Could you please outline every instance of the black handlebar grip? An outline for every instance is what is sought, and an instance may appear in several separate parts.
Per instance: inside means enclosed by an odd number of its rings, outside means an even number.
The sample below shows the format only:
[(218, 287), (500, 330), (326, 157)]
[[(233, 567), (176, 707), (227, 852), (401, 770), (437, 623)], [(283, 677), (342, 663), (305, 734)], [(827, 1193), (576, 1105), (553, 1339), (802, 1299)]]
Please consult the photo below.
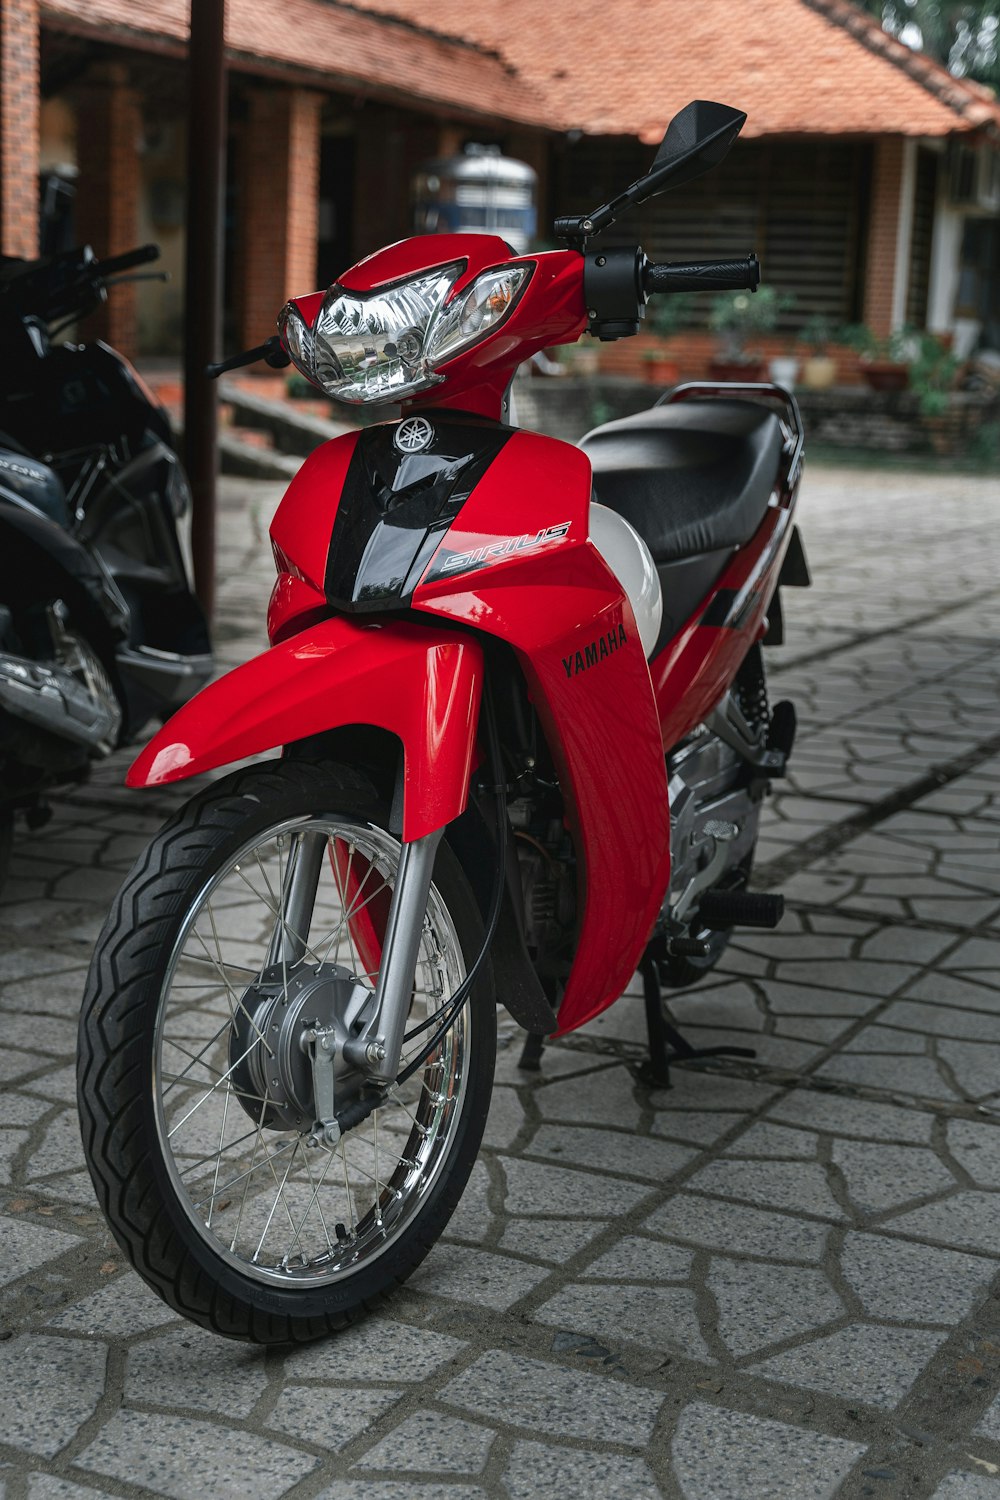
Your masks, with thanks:
[(161, 253), (158, 245), (150, 243), (127, 252), (93, 263), (89, 269), (93, 275), (104, 278), (158, 259)]
[(273, 368), (284, 368), (291, 363), (290, 356), (283, 350), (279, 335), (274, 335), (261, 345), (205, 367), (205, 375), (212, 380), (231, 370), (247, 366), (260, 360), (264, 360)]
[(648, 294), (661, 292), (741, 290), (755, 291), (760, 281), (760, 266), (756, 255), (752, 253), (743, 260), (707, 262), (646, 264), (643, 283)]

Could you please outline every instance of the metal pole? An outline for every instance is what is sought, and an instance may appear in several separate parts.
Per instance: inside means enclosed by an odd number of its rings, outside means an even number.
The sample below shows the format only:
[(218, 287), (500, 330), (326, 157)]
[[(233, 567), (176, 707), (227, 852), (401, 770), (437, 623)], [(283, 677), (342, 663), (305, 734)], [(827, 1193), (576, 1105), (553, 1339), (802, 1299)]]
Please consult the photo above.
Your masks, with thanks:
[(204, 374), (205, 366), (220, 358), (223, 263), (223, 199), (225, 176), (226, 132), (225, 0), (190, 0), (189, 88), (184, 361), (185, 460), (193, 496), (192, 541), (196, 592), (209, 620), (214, 609), (218, 407), (217, 387)]

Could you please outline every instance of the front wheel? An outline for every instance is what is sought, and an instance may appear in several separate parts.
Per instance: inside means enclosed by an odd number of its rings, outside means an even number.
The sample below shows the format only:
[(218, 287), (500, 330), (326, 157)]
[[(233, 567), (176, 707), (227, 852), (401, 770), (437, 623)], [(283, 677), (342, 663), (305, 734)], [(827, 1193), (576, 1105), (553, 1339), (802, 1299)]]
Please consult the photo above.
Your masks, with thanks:
[[(305, 1340), (342, 1328), (379, 1301), (418, 1265), (446, 1225), (472, 1170), (488, 1111), (496, 1047), (495, 1005), (490, 982), (483, 978), (426, 1060), (367, 1119), (330, 1148), (311, 1131), (316, 1112), (303, 1034), (318, 1023), (345, 1035), (374, 988), (401, 845), (387, 830), (387, 813), (363, 778), (343, 767), (284, 760), (235, 773), (196, 796), (157, 836), (129, 874), (98, 940), (85, 992), (80, 1031), (79, 1101), (87, 1163), (110, 1226), (140, 1275), (178, 1312), (225, 1335), (268, 1343)], [(479, 951), (483, 933), (478, 907), (454, 855), (441, 845), (426, 910), (399, 1075), (426, 1049), (440, 1015)], [(363, 1079), (340, 1059), (335, 1084), (338, 1103), (358, 1096)]]

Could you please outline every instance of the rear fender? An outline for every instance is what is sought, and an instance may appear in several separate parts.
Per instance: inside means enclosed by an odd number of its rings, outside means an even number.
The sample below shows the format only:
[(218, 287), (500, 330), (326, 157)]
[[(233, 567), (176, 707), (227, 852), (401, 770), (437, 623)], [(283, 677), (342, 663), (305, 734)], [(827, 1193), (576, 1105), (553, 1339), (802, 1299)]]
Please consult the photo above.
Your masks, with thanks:
[(207, 687), (175, 714), (140, 754), (128, 772), (127, 785), (146, 788), (176, 781), (348, 725), (369, 725), (389, 732), (401, 742), (403, 753), (402, 837), (409, 842), (446, 825), (462, 813), (467, 803), (483, 677), (483, 649), (471, 635), (405, 622), (362, 624), (341, 618), (325, 620), (274, 646)]

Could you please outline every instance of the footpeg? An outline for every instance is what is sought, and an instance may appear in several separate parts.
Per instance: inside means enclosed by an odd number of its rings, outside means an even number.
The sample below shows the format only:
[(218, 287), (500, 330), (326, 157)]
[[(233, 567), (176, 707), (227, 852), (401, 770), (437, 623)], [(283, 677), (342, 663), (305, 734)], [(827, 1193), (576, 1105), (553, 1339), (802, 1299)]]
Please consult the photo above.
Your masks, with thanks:
[(699, 921), (712, 929), (725, 929), (737, 926), (770, 929), (777, 927), (784, 913), (784, 895), (741, 891), (708, 891), (701, 899), (698, 910)]
[(696, 939), (679, 937), (666, 940), (667, 955), (681, 957), (707, 958), (710, 953), (710, 944), (706, 941)]

